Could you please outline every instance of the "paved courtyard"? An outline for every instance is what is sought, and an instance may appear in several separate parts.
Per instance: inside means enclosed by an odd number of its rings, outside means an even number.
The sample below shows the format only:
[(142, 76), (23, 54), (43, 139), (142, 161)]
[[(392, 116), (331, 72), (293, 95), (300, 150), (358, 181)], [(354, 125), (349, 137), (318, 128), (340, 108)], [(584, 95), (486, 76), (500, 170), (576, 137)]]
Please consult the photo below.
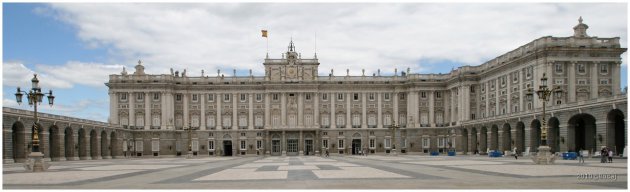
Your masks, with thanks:
[(203, 157), (194, 159), (174, 158), (144, 159), (120, 159), (52, 162), (49, 171), (40, 173), (28, 173), (18, 164), (3, 164), (3, 189), (25, 189), (29, 188), (46, 189), (212, 189), (463, 189), (627, 189), (627, 161), (623, 159), (615, 159), (615, 163), (600, 164), (598, 159), (586, 159), (586, 164), (578, 164), (576, 160), (558, 160), (555, 165), (534, 165), (529, 158), (491, 158), (483, 156), (428, 156), (410, 155), (388, 156), (370, 155), (372, 156), (341, 156), (329, 157), (307, 156), (281, 157)]

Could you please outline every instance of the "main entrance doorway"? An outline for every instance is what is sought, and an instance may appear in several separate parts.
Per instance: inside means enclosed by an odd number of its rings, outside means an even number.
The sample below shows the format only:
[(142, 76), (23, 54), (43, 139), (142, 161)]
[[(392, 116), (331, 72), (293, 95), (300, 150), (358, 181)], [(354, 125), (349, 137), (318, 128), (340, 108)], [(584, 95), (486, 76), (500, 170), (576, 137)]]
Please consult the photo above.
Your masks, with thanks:
[(298, 155), (298, 139), (287, 139), (287, 155), (290, 156), (294, 156)]
[(305, 140), (305, 152), (304, 150), (305, 155), (312, 155), (314, 154), (313, 149), (313, 140)]
[(354, 155), (358, 155), (361, 150), (361, 139), (353, 139), (352, 142), (352, 154)]
[(224, 156), (232, 156), (232, 141), (223, 141)]
[(280, 141), (279, 139), (276, 139), (272, 140), (272, 148), (271, 155), (276, 156), (282, 155), (281, 154), (281, 150)]

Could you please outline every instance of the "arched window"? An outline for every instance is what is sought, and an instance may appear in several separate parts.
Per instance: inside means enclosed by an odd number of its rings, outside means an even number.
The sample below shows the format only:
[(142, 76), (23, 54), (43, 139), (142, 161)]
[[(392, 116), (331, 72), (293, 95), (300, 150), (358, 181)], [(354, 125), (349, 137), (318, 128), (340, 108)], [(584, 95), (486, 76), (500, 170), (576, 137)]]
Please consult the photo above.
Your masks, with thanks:
[(210, 129), (211, 129), (216, 127), (215, 120), (215, 116), (213, 115), (208, 115), (207, 118), (206, 127)]
[(161, 122), (160, 119), (160, 115), (158, 114), (154, 114), (152, 118), (152, 126), (154, 126), (159, 127)]

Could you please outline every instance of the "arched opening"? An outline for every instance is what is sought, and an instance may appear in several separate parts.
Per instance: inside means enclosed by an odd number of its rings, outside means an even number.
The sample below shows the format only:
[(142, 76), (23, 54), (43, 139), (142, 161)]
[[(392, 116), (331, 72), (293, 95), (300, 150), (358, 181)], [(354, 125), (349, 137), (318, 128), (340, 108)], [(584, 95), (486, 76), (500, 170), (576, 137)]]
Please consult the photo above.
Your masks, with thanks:
[(499, 150), (499, 146), (498, 131), (498, 126), (496, 125), (492, 125), (491, 130), (491, 150)]
[(567, 145), (569, 151), (588, 150), (592, 152), (597, 151), (597, 142), (595, 118), (591, 114), (582, 113), (571, 117), (568, 122), (568, 132)]
[(71, 128), (69, 127), (67, 127), (64, 132), (64, 138), (65, 154), (66, 160), (74, 160), (73, 155), (74, 157), (74, 148), (73, 133)]
[(487, 132), (488, 132), (486, 127), (482, 127), (480, 132), (479, 143), (479, 151), (480, 153), (485, 154), (487, 152), (488, 148), (488, 144)]
[(24, 125), (19, 121), (18, 121), (13, 124), (12, 129), (12, 136), (13, 158), (16, 163), (22, 163), (25, 161), (26, 155), (26, 135)]
[(118, 151), (120, 150), (118, 146), (118, 141), (115, 130), (111, 132), (110, 141), (110, 155), (113, 159), (114, 158), (119, 155)]
[(273, 156), (277, 156), (281, 155), (281, 146), (280, 142), (281, 142), (280, 136), (278, 134), (274, 134), (272, 137), (271, 150), (271, 155)]
[(223, 137), (223, 147), (224, 151), (223, 152), (223, 156), (232, 156), (232, 140), (231, 142), (232, 137), (229, 134), (225, 134)]
[(108, 136), (106, 131), (104, 129), (101, 133), (101, 157), (106, 159), (109, 154), (109, 149), (108, 140), (107, 136)]
[(98, 159), (98, 151), (97, 144), (98, 146), (97, 134), (96, 130), (92, 129), (90, 133), (90, 155), (92, 158), (93, 159)]
[(541, 130), (541, 124), (539, 120), (537, 119), (535, 119), (531, 122), (530, 127), (530, 152), (537, 152), (539, 145), (540, 147), (541, 139), (541, 134), (540, 136)]
[(463, 128), (465, 129), (461, 129), (461, 140), (460, 142), (462, 147), (461, 148), (461, 149), (464, 155), (468, 153), (468, 133), (467, 129)]
[(614, 150), (614, 154), (618, 154), (622, 153), (626, 145), (626, 137), (625, 124), (624, 119), (625, 117), (622, 111), (618, 109), (613, 109), (608, 113), (607, 120), (607, 124), (608, 142), (607, 146), (610, 146)]
[(479, 143), (477, 135), (477, 128), (473, 128), (472, 127), (470, 136), (471, 142), (471, 153), (472, 151), (474, 155), (475, 154), (479, 152), (480, 143)]
[(49, 156), (51, 159), (51, 161), (59, 161), (59, 156), (60, 158), (59, 151), (59, 139), (57, 138), (58, 136), (58, 127), (55, 126), (51, 126), (48, 130), (49, 137), (48, 144), (48, 150)]
[(85, 130), (82, 128), (80, 128), (79, 131), (78, 140), (79, 156), (80, 160), (84, 160), (87, 159), (87, 143)]
[(561, 143), (560, 134), (559, 121), (557, 117), (553, 117), (549, 119), (548, 128), (548, 138), (547, 143), (549, 147), (550, 147), (552, 152), (559, 152), (560, 150), (560, 141)]
[(354, 133), (352, 137), (351, 150), (352, 148), (351, 154), (354, 155), (358, 155), (362, 148), (361, 143), (361, 134), (359, 133)]
[(505, 123), (502, 128), (503, 135), (502, 136), (502, 151), (511, 151), (512, 147), (514, 144), (512, 140), (511, 127), (509, 123)]
[(515, 139), (516, 139), (515, 143), (517, 148), (517, 152), (520, 153), (525, 151), (525, 127), (524, 123), (519, 121), (516, 125), (516, 135)]

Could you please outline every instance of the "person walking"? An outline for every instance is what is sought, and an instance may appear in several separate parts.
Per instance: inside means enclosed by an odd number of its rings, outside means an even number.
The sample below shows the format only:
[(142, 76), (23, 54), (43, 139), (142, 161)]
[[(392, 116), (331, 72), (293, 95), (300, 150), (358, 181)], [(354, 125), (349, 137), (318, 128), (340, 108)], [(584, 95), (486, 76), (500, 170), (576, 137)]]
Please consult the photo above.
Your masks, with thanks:
[(325, 155), (327, 157), (329, 157), (329, 152), (330, 151), (326, 150)]
[(613, 151), (609, 149), (608, 150), (608, 163), (612, 163), (613, 155)]
[(600, 150), (600, 154), (601, 158), (600, 163), (606, 163), (606, 158), (608, 154), (608, 153), (605, 147), (602, 147), (601, 152)]
[(584, 161), (582, 149), (578, 151), (578, 157), (579, 163), (582, 163), (583, 165)]
[(518, 159), (518, 151), (516, 147), (514, 149), (514, 156), (517, 161)]

